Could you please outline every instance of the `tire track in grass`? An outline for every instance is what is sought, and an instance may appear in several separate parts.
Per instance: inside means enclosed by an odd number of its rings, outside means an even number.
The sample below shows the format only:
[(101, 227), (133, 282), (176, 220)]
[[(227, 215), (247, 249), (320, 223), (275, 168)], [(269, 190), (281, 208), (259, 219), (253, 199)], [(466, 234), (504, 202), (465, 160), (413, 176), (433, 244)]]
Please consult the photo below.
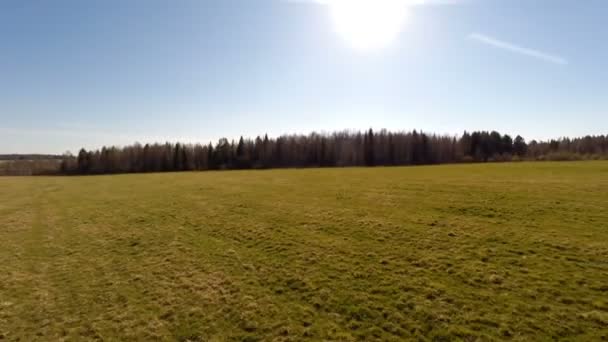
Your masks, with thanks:
[(33, 181), (28, 190), (28, 205), (31, 209), (32, 219), (28, 229), (22, 233), (19, 241), (14, 241), (20, 245), (20, 254), (17, 268), (20, 275), (18, 282), (23, 283), (23, 289), (29, 289), (29, 291), (17, 291), (15, 301), (20, 303), (19, 310), (16, 314), (20, 323), (18, 330), (9, 332), (9, 336), (15, 335), (30, 340), (42, 339), (44, 335), (44, 330), (52, 313), (53, 301), (50, 285), (47, 276), (49, 265), (48, 253), (49, 249), (49, 241), (47, 229), (47, 222), (48, 216), (45, 206), (47, 199), (45, 193), (45, 186)]

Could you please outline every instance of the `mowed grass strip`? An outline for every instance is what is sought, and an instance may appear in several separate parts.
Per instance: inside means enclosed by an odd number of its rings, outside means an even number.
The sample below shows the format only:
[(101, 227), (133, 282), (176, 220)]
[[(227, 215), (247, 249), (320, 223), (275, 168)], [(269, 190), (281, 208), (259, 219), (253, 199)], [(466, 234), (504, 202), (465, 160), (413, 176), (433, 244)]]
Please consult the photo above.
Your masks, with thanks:
[(384, 168), (318, 169), (149, 174), (79, 177), (0, 177), (0, 340), (175, 340), (190, 341), (257, 340), (295, 341), (304, 340), (543, 340), (547, 339), (594, 340), (608, 339), (608, 162), (555, 162)]

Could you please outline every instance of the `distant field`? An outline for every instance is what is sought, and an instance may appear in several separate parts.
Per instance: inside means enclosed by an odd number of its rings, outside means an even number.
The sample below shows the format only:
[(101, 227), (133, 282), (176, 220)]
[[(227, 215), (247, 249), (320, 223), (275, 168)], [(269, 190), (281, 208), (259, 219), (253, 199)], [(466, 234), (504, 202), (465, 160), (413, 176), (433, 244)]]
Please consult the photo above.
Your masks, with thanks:
[(608, 162), (552, 163), (548, 162), (391, 168), (364, 168), (210, 172), (78, 177), (0, 177), (0, 339), (29, 341), (66, 339), (219, 341), (226, 340), (268, 341), (331, 340), (531, 340), (563, 339), (587, 341), (608, 339)]

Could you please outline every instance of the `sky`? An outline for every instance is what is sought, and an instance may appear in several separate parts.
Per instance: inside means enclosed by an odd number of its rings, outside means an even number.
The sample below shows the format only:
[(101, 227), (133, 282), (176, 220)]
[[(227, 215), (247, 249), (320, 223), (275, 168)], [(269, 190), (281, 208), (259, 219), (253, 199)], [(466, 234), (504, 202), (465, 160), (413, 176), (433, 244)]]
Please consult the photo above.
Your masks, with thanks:
[(4, 0), (0, 2), (0, 153), (60, 153), (111, 145), (172, 141), (208, 143), (222, 137), (254, 136), (356, 129), (420, 130), (442, 134), (460, 134), (465, 130), (495, 130), (531, 140), (608, 133), (608, 0), (148, 0)]

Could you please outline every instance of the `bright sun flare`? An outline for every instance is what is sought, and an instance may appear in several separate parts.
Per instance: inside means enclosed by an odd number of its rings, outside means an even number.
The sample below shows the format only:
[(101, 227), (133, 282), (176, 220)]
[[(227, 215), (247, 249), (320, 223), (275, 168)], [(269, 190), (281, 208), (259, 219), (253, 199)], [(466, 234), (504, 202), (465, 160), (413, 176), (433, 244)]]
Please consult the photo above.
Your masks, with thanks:
[(388, 45), (395, 40), (401, 31), (403, 26), (406, 14), (406, 7), (403, 0), (325, 0), (324, 3), (328, 4), (336, 32), (346, 40), (351, 45), (356, 49), (367, 50), (382, 48)]

